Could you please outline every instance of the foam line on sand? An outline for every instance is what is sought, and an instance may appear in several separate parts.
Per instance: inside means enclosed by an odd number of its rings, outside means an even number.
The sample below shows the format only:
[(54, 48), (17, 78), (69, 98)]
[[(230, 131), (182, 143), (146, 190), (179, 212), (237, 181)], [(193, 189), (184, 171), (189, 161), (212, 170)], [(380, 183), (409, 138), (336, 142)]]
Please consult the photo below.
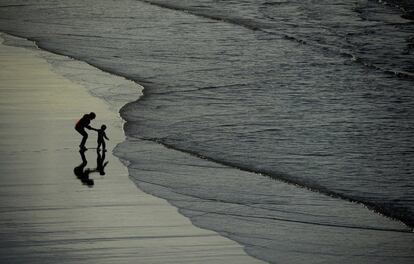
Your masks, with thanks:
[[(27, 48), (0, 45), (0, 197), (0, 263), (205, 263), (255, 263), (259, 261), (247, 255), (240, 245), (211, 231), (198, 228), (165, 201), (142, 192), (129, 180), (127, 168), (112, 154), (112, 149), (123, 140), (122, 122), (111, 103), (112, 107), (103, 100), (117, 100), (120, 106), (125, 98), (130, 98), (130, 93), (123, 94), (116, 91), (130, 91), (126, 88), (138, 89), (129, 82), (102, 72), (86, 64), (36, 49), (28, 40), (18, 40), (27, 44)], [(96, 112), (97, 116), (92, 125), (97, 127), (104, 123), (108, 126), (107, 134), (110, 139), (106, 156), (100, 155), (92, 148), (85, 153), (86, 168), (94, 170), (104, 157), (109, 163), (105, 168), (105, 175), (95, 171), (89, 175), (89, 180), (75, 177), (73, 169), (82, 163), (82, 157), (78, 150), (80, 136), (73, 130), (74, 122), (83, 114), (92, 111)], [(95, 147), (97, 135), (91, 132), (86, 146)], [(70, 74), (85, 75), (78, 83), (71, 80)], [(108, 95), (108, 89), (114, 89), (114, 96), (97, 98), (90, 95)], [(106, 90), (98, 91), (99, 87)]]

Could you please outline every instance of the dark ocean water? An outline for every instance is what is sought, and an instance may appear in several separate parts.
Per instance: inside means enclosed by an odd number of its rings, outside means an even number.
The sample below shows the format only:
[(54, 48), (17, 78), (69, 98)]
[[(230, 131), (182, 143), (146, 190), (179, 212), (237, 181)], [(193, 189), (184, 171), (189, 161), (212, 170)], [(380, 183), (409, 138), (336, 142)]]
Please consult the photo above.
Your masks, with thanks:
[[(219, 163), (254, 173), (239, 178), (244, 183), (266, 177), (282, 180), (342, 199), (360, 202), (414, 227), (414, 85), (414, 22), (410, 19), (412, 9), (409, 2), (347, 1), (332, 0), (308, 1), (212, 1), (1, 1), (0, 5), (0, 30), (36, 41), (41, 48), (80, 59), (107, 71), (132, 79), (145, 87), (144, 97), (122, 108), (121, 115), (127, 122), (125, 128), (128, 139), (119, 149), (124, 159), (136, 164), (146, 159), (132, 150), (136, 140), (148, 140)], [(170, 180), (157, 184), (192, 196), (205, 197), (210, 195), (227, 181), (232, 183), (232, 190), (223, 191), (216, 200), (246, 204), (263, 199), (263, 193), (273, 193), (267, 182), (238, 185), (237, 177), (211, 171), (212, 177), (197, 178), (201, 185), (183, 188)], [(158, 195), (174, 201), (165, 190), (157, 189)], [(217, 175), (223, 177), (221, 185), (217, 185)], [(134, 176), (135, 166), (130, 166), (130, 173)], [(176, 205), (188, 216), (184, 206)]]

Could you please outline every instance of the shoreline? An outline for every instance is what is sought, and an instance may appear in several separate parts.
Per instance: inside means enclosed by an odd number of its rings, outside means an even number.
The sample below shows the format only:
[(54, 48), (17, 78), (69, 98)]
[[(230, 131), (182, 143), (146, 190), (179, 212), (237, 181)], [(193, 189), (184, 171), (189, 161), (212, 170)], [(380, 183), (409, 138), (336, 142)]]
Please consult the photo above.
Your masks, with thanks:
[[(402, 223), (413, 232), (414, 228), (412, 221), (409, 217), (410, 213), (406, 208), (395, 213), (395, 208), (400, 209), (397, 207), (388, 207), (360, 198), (356, 196), (349, 195), (332, 190), (313, 183), (309, 184), (302, 179), (292, 178), (283, 174), (275, 175), (276, 174), (264, 169), (262, 170), (255, 170), (248, 167), (236, 163), (223, 161), (209, 157), (200, 156), (198, 152), (179, 148), (164, 142), (159, 142), (156, 140), (147, 139), (156, 144), (162, 144), (164, 147), (173, 149), (176, 151), (184, 153), (226, 166), (239, 170), (272, 178), (278, 181), (324, 195), (334, 198), (340, 199), (346, 202), (357, 203), (375, 213), (394, 221), (397, 221)], [(144, 88), (141, 84), (134, 80), (118, 73), (93, 64), (84, 60), (80, 57), (73, 57), (50, 49), (50, 47), (39, 45), (35, 39), (28, 38), (27, 40), (34, 42), (39, 49), (55, 55), (67, 57), (76, 61), (79, 61), (99, 70), (106, 74), (129, 81), (135, 85), (142, 87), (141, 93), (139, 97), (132, 100), (129, 96), (137, 91), (130, 91), (126, 93), (121, 102), (118, 114), (125, 124), (126, 122), (122, 116), (122, 108), (127, 106), (131, 103), (144, 97)], [(103, 90), (96, 93), (91, 92), (94, 89), (89, 89), (93, 96), (106, 100), (105, 96), (103, 95), (108, 93), (108, 90)], [(22, 36), (9, 33), (4, 33), (13, 37), (26, 39), (22, 34)], [(61, 69), (59, 74), (65, 74), (65, 71)], [(77, 82), (77, 78), (72, 78), (72, 81)], [(71, 75), (66, 77), (71, 78)], [(116, 93), (111, 94), (116, 96)], [(110, 102), (112, 105), (114, 102)]]
[[(122, 129), (122, 119), (101, 98), (115, 105), (130, 97), (129, 93), (114, 97), (95, 98), (114, 86), (112, 75), (103, 81), (102, 75), (110, 75), (95, 69), (84, 70), (92, 67), (70, 59), (31, 47), (29, 40), (15, 39), (29, 46), (24, 48), (1, 44), (2, 73), (2, 120), (1, 155), (3, 159), (0, 169), (2, 175), (0, 211), (0, 218), (2, 238), (0, 242), (1, 259), (9, 263), (28, 261), (32, 263), (48, 263), (57, 261), (68, 263), (86, 260), (90, 263), (143, 263), (186, 263), (261, 263), (245, 253), (242, 246), (212, 231), (200, 229), (194, 226), (171, 205), (167, 201), (145, 194), (131, 183), (125, 166), (110, 152), (114, 146), (125, 139)], [(73, 129), (73, 125), (79, 114), (90, 111), (92, 105), (97, 116), (91, 126), (104, 122), (108, 125), (108, 146), (106, 175), (89, 174), (94, 181), (93, 189), (83, 184), (73, 174), (73, 168), (82, 161), (76, 148), (81, 138)], [(83, 85), (89, 80), (80, 78), (79, 84), (66, 77), (72, 75), (79, 76), (82, 72), (86, 75), (93, 73), (101, 82), (87, 92)], [(98, 155), (90, 148), (86, 153), (87, 167), (93, 168)], [(87, 147), (96, 144), (94, 134), (89, 133)], [(71, 70), (67, 76), (59, 74), (69, 69)], [(122, 85), (122, 79), (116, 86)]]
[[(117, 146), (115, 151), (121, 162), (128, 162), (129, 173), (125, 172), (129, 187), (134, 187), (137, 192), (143, 191), (162, 199), (168, 208), (177, 207), (180, 213), (179, 217), (189, 223), (187, 216), (195, 226), (200, 227), (210, 235), (212, 230), (222, 235), (216, 239), (228, 241), (225, 237), (238, 242), (231, 242), (229, 248), (220, 242), (214, 247), (197, 244), (197, 248), (208, 255), (187, 260), (191, 263), (216, 261), (221, 264), (223, 259), (227, 262), (242, 263), (234, 258), (240, 258), (248, 263), (259, 261), (245, 255), (245, 250), (250, 255), (271, 262), (273, 258), (290, 263), (316, 263), (321, 260), (332, 261), (339, 258), (348, 259), (354, 263), (367, 263), (367, 261), (388, 262), (391, 258), (398, 259), (400, 263), (410, 263), (410, 243), (412, 234), (399, 223), (386, 219), (358, 205), (311, 193), (286, 184), (267, 179), (257, 179), (250, 173), (232, 169), (222, 165), (193, 157), (187, 154), (167, 149), (161, 145), (139, 140), (128, 139)], [(230, 176), (243, 184), (265, 184), (270, 186), (269, 197), (276, 196), (275, 208), (257, 207), (253, 204), (241, 204), (208, 197), (198, 197), (186, 191), (198, 186), (203, 188), (203, 179), (209, 178), (210, 181), (219, 183), (223, 175)], [(160, 234), (158, 227), (151, 227), (157, 236), (138, 236), (130, 239), (158, 239), (162, 241), (169, 238)], [(112, 99), (105, 95), (109, 90), (98, 85), (103, 90), (88, 89), (105, 100)], [(61, 68), (62, 72), (74, 68), (60, 65), (58, 60), (49, 59), (55, 69)], [(378, 256), (366, 255), (366, 251), (385, 251), (391, 253)], [(202, 234), (195, 240), (217, 237)], [(76, 146), (80, 138), (76, 135), (72, 145)], [(312, 215), (313, 219), (301, 218), (305, 215)], [(127, 206), (133, 208), (135, 204), (129, 202)], [(138, 190), (131, 183), (131, 179), (139, 188)], [(121, 138), (126, 139), (121, 128)], [(307, 258), (311, 253), (313, 262)], [(130, 163), (131, 154), (135, 162)], [(231, 253), (242, 251), (242, 255)], [(100, 119), (99, 113), (94, 125)], [(130, 99), (128, 92), (124, 97)], [(178, 182), (165, 182), (167, 180), (173, 180)], [(175, 243), (168, 246), (176, 248)], [(153, 214), (154, 205), (149, 213)], [(195, 245), (186, 245), (193, 249)], [(207, 190), (209, 195), (215, 193)], [(89, 144), (94, 141), (90, 137)], [(107, 135), (112, 139), (111, 132)], [(142, 211), (134, 213), (141, 215)], [(219, 259), (215, 254), (221, 254)], [(113, 127), (122, 127), (114, 124)], [(123, 236), (109, 239), (118, 239)], [(354, 244), (348, 245), (351, 240)], [(303, 246), (298, 248), (297, 243)], [(232, 193), (231, 189), (226, 193)], [(284, 194), (288, 199), (284, 200)]]

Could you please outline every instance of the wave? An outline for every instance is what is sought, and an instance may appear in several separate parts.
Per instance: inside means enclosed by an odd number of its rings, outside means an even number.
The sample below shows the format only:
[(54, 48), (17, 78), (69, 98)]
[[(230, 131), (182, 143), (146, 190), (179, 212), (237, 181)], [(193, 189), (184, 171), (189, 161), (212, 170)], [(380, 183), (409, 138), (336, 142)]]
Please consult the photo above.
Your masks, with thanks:
[(404, 13), (403, 16), (408, 19), (414, 19), (414, 5), (413, 1), (407, 0), (374, 0), (381, 4), (388, 5), (401, 9)]
[[(244, 245), (249, 252), (252, 242), (249, 238), (254, 237), (257, 231), (256, 227), (263, 229), (265, 229), (261, 236), (257, 235), (258, 239), (267, 239), (266, 236), (271, 236), (271, 241), (282, 240), (282, 245), (286, 242), (283, 236), (283, 227), (289, 224), (291, 226), (286, 229), (290, 233), (299, 233), (301, 240), (303, 235), (300, 231), (304, 229), (297, 227), (308, 226), (305, 230), (312, 234), (308, 245), (314, 245), (314, 237), (318, 237), (314, 232), (320, 227), (324, 227), (323, 232), (319, 231), (324, 236), (329, 237), (335, 245), (341, 245), (341, 241), (342, 237), (338, 237), (337, 228), (342, 228), (347, 231), (342, 235), (350, 239), (355, 240), (355, 235), (358, 236), (362, 233), (365, 235), (369, 234), (369, 237), (374, 237), (371, 231), (381, 231), (378, 233), (385, 234), (391, 233), (391, 239), (392, 237), (392, 233), (397, 232), (397, 240), (405, 235), (401, 233), (408, 233), (407, 228), (403, 227), (401, 229), (387, 228), (380, 227), (381, 225), (374, 221), (370, 221), (364, 225), (356, 222), (363, 220), (359, 218), (354, 214), (345, 214), (339, 210), (340, 214), (347, 216), (352, 215), (352, 217), (347, 218), (347, 223), (351, 222), (352, 224), (343, 224), (343, 218), (336, 225), (335, 220), (331, 221), (330, 217), (334, 218), (337, 216), (333, 213), (338, 208), (333, 205), (338, 203), (345, 204), (347, 209), (346, 212), (355, 213), (354, 209), (362, 211), (368, 211), (368, 213), (363, 215), (368, 215), (367, 219), (383, 218), (379, 216), (375, 218), (371, 212), (360, 206), (355, 206), (342, 200), (353, 201), (352, 199), (338, 196), (336, 193), (331, 193), (328, 189), (321, 186), (314, 182), (302, 181), (288, 174), (276, 173), (268, 170), (253, 168), (239, 162), (226, 162), (216, 158), (200, 154), (198, 152), (178, 147), (165, 141), (163, 137), (149, 137), (143, 138), (150, 142), (156, 142), (160, 144), (151, 144), (154, 145), (161, 145), (169, 147), (173, 150), (169, 162), (174, 161), (178, 155), (176, 150), (183, 152), (189, 153), (197, 157), (197, 162), (208, 159), (215, 162), (212, 164), (208, 164), (204, 166), (196, 166), (201, 167), (201, 171), (205, 171), (202, 177), (196, 178), (197, 175), (193, 175), (187, 171), (179, 173), (173, 173), (168, 171), (168, 177), (163, 177), (163, 169), (169, 171), (168, 162), (164, 168), (160, 162), (160, 156), (153, 153), (148, 154), (142, 147), (142, 145), (133, 145), (133, 140), (140, 137), (137, 132), (129, 129), (133, 122), (129, 119), (131, 115), (143, 115), (143, 118), (151, 120), (152, 116), (151, 115), (145, 116), (145, 114), (141, 112), (130, 112), (125, 105), (121, 111), (122, 116), (127, 122), (125, 129), (128, 139), (118, 150), (123, 151), (127, 148), (132, 148), (131, 150), (132, 156), (125, 155), (121, 154), (128, 162), (128, 166), (130, 170), (130, 175), (136, 180), (133, 180), (147, 192), (166, 199), (174, 205), (178, 204), (177, 206), (182, 214), (186, 215), (198, 226), (215, 230), (222, 234), (235, 240)], [(220, 178), (226, 174), (220, 174), (224, 171), (219, 172), (208, 170), (210, 167), (217, 168), (214, 166), (220, 167), (216, 164), (224, 164), (229, 166), (224, 170), (229, 171), (236, 171), (237, 178), (241, 173), (231, 168), (236, 168), (243, 171), (250, 171), (256, 174), (267, 176), (268, 177), (250, 177), (256, 175), (246, 175), (245, 181), (239, 182), (240, 178), (235, 182), (233, 192), (237, 199), (245, 194), (246, 189), (238, 189), (239, 185), (243, 183), (247, 183), (252, 182), (247, 178), (254, 178), (259, 181), (270, 178), (278, 180), (276, 181), (269, 181), (276, 183), (280, 181), (288, 182), (300, 188), (295, 188), (291, 186), (287, 188), (290, 192), (284, 193), (290, 202), (292, 196), (289, 195), (295, 194), (295, 189), (302, 190), (306, 189), (313, 190), (313, 192), (305, 192), (314, 194), (323, 193), (329, 196), (334, 196), (341, 199), (330, 199), (325, 196), (323, 196), (316, 201), (323, 203), (327, 200), (336, 200), (324, 213), (317, 205), (315, 207), (313, 203), (307, 204), (308, 200), (300, 200), (300, 203), (293, 203), (294, 206), (304, 206), (308, 210), (314, 209), (319, 210), (321, 215), (326, 217), (328, 223), (322, 223), (317, 221), (305, 220), (300, 220), (300, 217), (282, 217), (270, 216), (265, 213), (263, 217), (255, 215), (252, 217), (246, 216), (246, 214), (242, 214), (229, 212), (229, 207), (224, 207), (224, 210), (218, 203), (211, 211), (205, 210), (197, 210), (197, 208), (189, 208), (188, 204), (191, 203), (193, 197), (179, 196), (184, 191), (199, 191), (198, 188), (202, 188), (214, 181), (220, 182)], [(103, 60), (100, 63), (92, 60), (85, 53), (84, 56), (78, 55), (72, 57), (81, 60), (89, 60), (89, 64), (108, 72), (123, 76), (129, 76), (127, 78), (135, 81), (145, 86), (144, 95), (138, 102), (130, 104), (128, 105), (141, 104), (145, 101), (151, 101), (153, 95), (165, 95), (168, 93), (160, 91), (155, 88), (163, 85), (145, 75), (141, 80), (138, 75), (143, 74), (140, 72), (135, 75), (129, 75), (114, 67), (107, 66), (108, 61)], [(158, 182), (156, 181), (165, 181), (164, 184), (166, 190), (154, 191), (146, 186), (141, 186), (146, 184), (150, 185)], [(52, 45), (47, 45), (47, 39), (42, 41), (39, 45), (41, 48), (54, 51), (55, 53), (62, 54), (60, 50)], [(235, 221), (246, 222), (244, 223), (250, 222), (254, 229), (251, 233), (246, 235), (248, 230), (239, 226)], [(180, 184), (172, 185), (167, 182), (171, 177), (181, 177), (185, 180)], [(190, 166), (196, 167), (192, 164), (186, 167), (189, 162), (186, 157), (178, 163), (177, 168), (185, 167), (186, 171)], [(274, 252), (279, 248), (281, 248), (274, 245), (267, 244), (262, 247)], [(149, 108), (153, 109), (165, 107), (165, 105), (161, 105), (153, 102), (149, 102)], [(155, 159), (154, 167), (147, 168), (146, 161), (151, 158)], [(203, 199), (216, 203), (225, 202), (229, 199), (220, 199), (215, 198), (211, 199)], [(258, 196), (261, 192), (249, 185), (251, 193), (250, 194)], [(269, 188), (269, 197), (276, 196), (275, 192), (281, 191), (278, 189)], [(216, 215), (222, 216), (226, 220), (218, 221), (217, 226), (214, 220)], [(211, 189), (206, 191), (208, 195), (217, 195), (216, 189)], [(155, 172), (152, 180), (146, 182), (145, 180), (151, 172)], [(172, 197), (172, 198), (165, 194), (167, 191), (171, 191), (175, 195), (180, 197)], [(252, 212), (252, 207), (245, 206), (250, 215), (256, 212)], [(213, 89), (219, 90), (221, 86), (217, 85), (211, 85), (207, 87), (215, 87)], [(266, 254), (259, 254), (262, 256), (270, 256), (273, 252), (266, 252)], [(265, 225), (261, 223), (266, 220), (272, 224), (270, 225)], [(284, 205), (289, 204), (284, 202), (276, 204), (279, 205), (283, 208)], [(353, 252), (355, 255), (360, 253), (353, 250), (349, 251), (344, 251), (346, 252)], [(261, 202), (267, 202), (267, 199), (261, 199), (264, 197), (259, 197)], [(319, 245), (316, 245), (316, 249), (326, 248)], [(343, 248), (344, 247), (337, 247), (341, 250), (338, 252), (344, 252)], [(138, 157), (133, 157), (141, 152), (142, 156)], [(365, 243), (367, 239), (366, 238), (359, 240), (364, 243)], [(74, 51), (70, 50), (65, 52), (65, 55)], [(377, 204), (370, 208), (375, 210), (375, 206), (380, 206)], [(223, 211), (222, 215), (216, 212), (222, 210)], [(402, 253), (396, 255), (396, 257), (401, 257)], [(373, 246), (374, 250), (378, 250), (378, 247)], [(290, 248), (297, 248), (296, 244)], [(402, 250), (401, 250), (398, 252), (411, 252)], [(191, 185), (194, 180), (197, 184)], [(157, 120), (159, 124), (163, 120)], [(361, 248), (366, 249), (365, 244)], [(386, 211), (385, 206), (381, 209)], [(243, 205), (243, 203), (236, 203), (239, 205)], [(397, 218), (394, 211), (394, 218)], [(273, 259), (279, 259), (279, 256), (278, 256)], [(331, 229), (326, 227), (336, 227)], [(385, 241), (390, 241), (390, 239), (385, 239)], [(354, 249), (358, 251), (358, 246)], [(195, 87), (196, 89), (200, 90), (199, 87)], [(194, 212), (199, 213), (195, 216)], [(264, 182), (268, 184), (269, 180)], [(259, 186), (268, 186), (263, 184)], [(270, 235), (268, 233), (275, 231)], [(281, 249), (285, 249), (288, 247), (283, 247)], [(143, 68), (136, 68), (138, 69), (143, 70)], [(40, 41), (40, 39), (32, 38)], [(151, 72), (151, 76), (155, 75)], [(283, 197), (283, 193), (279, 196)], [(357, 198), (353, 200), (357, 202)], [(146, 123), (142, 125), (149, 125)], [(244, 204), (250, 205), (251, 204), (245, 203)], [(187, 85), (186, 89), (189, 90)], [(225, 225), (229, 222), (228, 226)], [(184, 177), (188, 175), (190, 177)], [(210, 179), (214, 176), (214, 179)], [(209, 92), (210, 88), (207, 89)]]
[[(218, 21), (224, 22), (242, 27), (254, 31), (258, 31), (269, 35), (281, 37), (302, 45), (307, 45), (323, 51), (323, 52), (337, 55), (349, 59), (350, 62), (357, 63), (363, 66), (374, 70), (383, 72), (385, 74), (399, 78), (414, 78), (414, 72), (381, 66), (373, 62), (369, 59), (363, 58), (352, 52), (344, 50), (337, 46), (328, 45), (292, 34), (288, 34), (277, 30), (275, 31), (272, 23), (264, 22), (253, 18), (249, 18), (233, 15), (229, 12), (222, 12), (210, 6), (194, 6), (162, 1), (146, 0), (139, 0), (142, 2), (168, 9), (183, 12), (197, 16)], [(266, 2), (262, 5), (278, 5), (285, 4), (285, 2), (278, 2), (274, 3), (270, 2)]]
[[(166, 142), (161, 138), (148, 138), (147, 139), (161, 143), (168, 147), (187, 152), (202, 158), (209, 159), (218, 163), (225, 164), (243, 170), (261, 174), (277, 179), (294, 184), (299, 185), (305, 188), (339, 198), (364, 204), (372, 209), (382, 213), (402, 220), (409, 225), (413, 227), (413, 221), (410, 217), (407, 212), (398, 208), (368, 202), (353, 196), (348, 196), (334, 192), (314, 182), (306, 181), (296, 178), (288, 174), (277, 173), (263, 169), (256, 169), (237, 162), (226, 162), (211, 156), (203, 155), (196, 151), (192, 151), (188, 149), (180, 148)], [(128, 79), (136, 81), (147, 87), (156, 86), (155, 84), (150, 84), (145, 82), (145, 79), (140, 80), (137, 76), (130, 77), (121, 71), (101, 63), (96, 63), (89, 60), (89, 64), (110, 73), (117, 75), (126, 76)], [(241, 25), (249, 25), (244, 28), (252, 29), (256, 31), (258, 30), (265, 32), (265, 25), (260, 25), (253, 21), (234, 17), (226, 20), (234, 24)], [(28, 39), (36, 41), (41, 48), (60, 54), (67, 55), (67, 53), (62, 53), (50, 46), (44, 41), (39, 43), (39, 39), (33, 37)], [(124, 119), (129, 120), (128, 115), (129, 113), (121, 111)], [(72, 56), (73, 58), (81, 60), (86, 60), (81, 56)], [(217, 20), (226, 21), (225, 17), (222, 19), (218, 16), (213, 17)], [(180, 10), (179, 7), (165, 7), (167, 8)], [(356, 59), (354, 55), (351, 57), (356, 61), (362, 61), (362, 59)], [(145, 90), (141, 101), (146, 99)], [(292, 38), (297, 42), (299, 41), (293, 37)], [(268, 34), (278, 34), (272, 32)], [(306, 45), (307, 42), (301, 43)], [(352, 56), (348, 54), (347, 53), (346, 56)], [(147, 2), (154, 2), (152, 1), (144, 1)]]
[[(256, 169), (236, 162), (228, 162), (198, 153), (187, 149), (183, 149), (167, 143), (163, 139), (157, 138), (145, 138), (137, 136), (138, 139), (154, 142), (173, 150), (189, 154), (195, 157), (243, 171), (253, 173), (262, 176), (270, 177), (272, 179), (293, 185), (299, 188), (303, 188), (307, 190), (325, 195), (335, 198), (354, 203), (357, 203), (365, 206), (371, 210), (382, 215), (402, 222), (410, 228), (414, 228), (414, 218), (409, 209), (397, 207), (391, 204), (382, 203), (382, 204), (370, 202), (363, 198), (350, 196), (333, 191), (313, 181), (304, 181), (304, 179), (297, 178), (285, 173), (276, 173), (273, 171)], [(121, 110), (121, 116), (126, 120), (128, 120), (128, 114)]]
[[(396, 207), (391, 204), (380, 204), (367, 201), (358, 197), (345, 195), (331, 190), (312, 181), (305, 181), (302, 179), (294, 177), (292, 175), (266, 170), (260, 170), (235, 162), (228, 162), (187, 149), (181, 148), (167, 143), (161, 138), (157, 138), (139, 137), (139, 138), (161, 144), (168, 148), (187, 153), (195, 156), (199, 158), (211, 161), (244, 171), (266, 176), (276, 180), (295, 185), (295, 186), (336, 198), (351, 202), (355, 202), (365, 206), (371, 210), (393, 219), (401, 221), (408, 226), (412, 228), (414, 227), (414, 218), (408, 209)], [(142, 81), (136, 78), (132, 78), (115, 69), (96, 63), (90, 62), (86, 62), (90, 65), (110, 74), (123, 77), (130, 81), (137, 82), (145, 87), (150, 87), (151, 84), (142, 79)], [(44, 44), (40, 43), (38, 39), (29, 37), (27, 39), (36, 43), (38, 47), (53, 53), (70, 57), (77, 60), (84, 61), (83, 57), (73, 56), (69, 56), (65, 53), (60, 52)], [(123, 119), (128, 121), (130, 112), (124, 110), (130, 103), (121, 108), (120, 113)], [(144, 100), (147, 96), (148, 90), (144, 90), (140, 100)], [(25, 38), (25, 37), (8, 31), (7, 34), (18, 37)], [(389, 73), (396, 75), (393, 71)], [(343, 56), (351, 56), (347, 54)], [(129, 135), (133, 137), (135, 135)]]

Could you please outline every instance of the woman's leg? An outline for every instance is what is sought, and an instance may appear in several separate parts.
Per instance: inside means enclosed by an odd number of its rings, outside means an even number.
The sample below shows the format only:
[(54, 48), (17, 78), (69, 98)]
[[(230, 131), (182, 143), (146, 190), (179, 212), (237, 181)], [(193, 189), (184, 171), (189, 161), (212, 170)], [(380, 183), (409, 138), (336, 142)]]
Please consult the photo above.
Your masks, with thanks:
[(88, 136), (88, 135), (85, 130), (80, 129), (76, 129), (78, 132), (79, 133), (83, 136), (82, 140), (79, 146), (81, 148), (86, 148), (85, 146)]

